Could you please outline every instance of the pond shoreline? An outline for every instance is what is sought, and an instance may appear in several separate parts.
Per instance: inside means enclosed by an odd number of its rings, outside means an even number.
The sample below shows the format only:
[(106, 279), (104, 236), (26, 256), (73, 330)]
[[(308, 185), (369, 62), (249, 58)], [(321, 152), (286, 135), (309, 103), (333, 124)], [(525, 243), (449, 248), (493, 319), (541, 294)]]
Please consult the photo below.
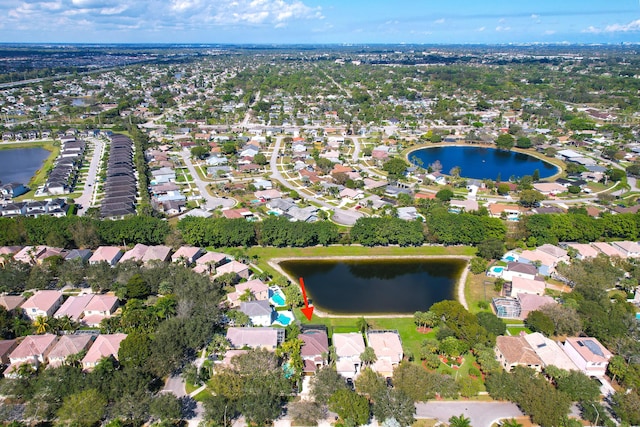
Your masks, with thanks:
[[(286, 277), (294, 284), (298, 284), (298, 278), (292, 277), (281, 268), (280, 263), (287, 261), (310, 260), (325, 260), (336, 261), (353, 260), (398, 259), (423, 259), (427, 260), (448, 259), (460, 259), (466, 261), (467, 265), (463, 268), (459, 278), (455, 285), (455, 292), (457, 296), (457, 300), (468, 310), (468, 305), (466, 299), (464, 290), (469, 269), (468, 264), (472, 258), (471, 256), (457, 255), (388, 255), (383, 256), (315, 256), (283, 257), (271, 258), (266, 262), (276, 271)], [(413, 314), (388, 313), (386, 314), (376, 313), (352, 315), (346, 314), (336, 314), (323, 311), (314, 306), (314, 313), (319, 317), (346, 318), (358, 318), (362, 317), (373, 318), (406, 318), (413, 317)]]

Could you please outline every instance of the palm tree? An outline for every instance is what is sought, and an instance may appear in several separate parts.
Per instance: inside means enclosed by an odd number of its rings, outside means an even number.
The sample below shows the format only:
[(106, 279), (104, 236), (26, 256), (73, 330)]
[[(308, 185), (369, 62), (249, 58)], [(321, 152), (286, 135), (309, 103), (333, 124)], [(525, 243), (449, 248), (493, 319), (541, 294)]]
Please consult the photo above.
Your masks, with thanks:
[(360, 356), (360, 359), (365, 366), (369, 366), (377, 361), (377, 357), (373, 348), (367, 346), (363, 352)]
[(524, 426), (515, 419), (516, 418), (512, 418), (508, 420), (505, 420), (502, 424), (503, 427), (520, 427)]
[(45, 316), (37, 316), (35, 320), (33, 321), (33, 325), (36, 329), (36, 334), (43, 334), (49, 329), (49, 325), (48, 320)]
[(463, 415), (465, 414), (462, 414), (458, 416), (453, 416), (449, 418), (449, 426), (452, 427), (471, 427), (471, 420), (468, 418)]
[(365, 318), (364, 317), (360, 317), (356, 322), (356, 326), (362, 333), (366, 333), (368, 331), (369, 325)]

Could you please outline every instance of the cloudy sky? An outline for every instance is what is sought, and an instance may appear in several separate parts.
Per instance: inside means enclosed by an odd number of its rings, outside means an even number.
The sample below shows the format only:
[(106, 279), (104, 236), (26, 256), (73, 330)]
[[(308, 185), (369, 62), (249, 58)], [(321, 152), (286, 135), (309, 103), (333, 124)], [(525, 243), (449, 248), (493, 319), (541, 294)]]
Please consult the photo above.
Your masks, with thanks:
[(330, 0), (0, 0), (0, 42), (123, 43), (497, 43), (552, 42), (607, 43), (640, 42), (640, 0)]

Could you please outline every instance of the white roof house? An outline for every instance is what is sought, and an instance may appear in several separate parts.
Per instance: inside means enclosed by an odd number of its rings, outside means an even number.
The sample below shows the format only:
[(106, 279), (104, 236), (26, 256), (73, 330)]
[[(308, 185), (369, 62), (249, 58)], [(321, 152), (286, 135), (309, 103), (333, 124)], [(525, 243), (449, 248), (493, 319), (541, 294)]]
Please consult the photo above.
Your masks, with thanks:
[(361, 363), (360, 355), (365, 351), (365, 344), (361, 333), (334, 333), (332, 339), (333, 345), (336, 350), (337, 359), (336, 368), (339, 374), (347, 378), (354, 378), (360, 373)]

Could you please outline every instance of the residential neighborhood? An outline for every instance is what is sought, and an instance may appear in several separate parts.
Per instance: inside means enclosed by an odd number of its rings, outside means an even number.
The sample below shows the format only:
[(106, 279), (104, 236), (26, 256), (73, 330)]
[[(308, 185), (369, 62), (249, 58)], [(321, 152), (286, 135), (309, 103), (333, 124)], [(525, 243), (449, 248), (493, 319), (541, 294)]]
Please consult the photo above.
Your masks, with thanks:
[[(94, 425), (256, 425), (486, 426), (639, 425), (640, 213), (640, 125), (636, 102), (638, 58), (633, 46), (477, 46), (369, 45), (309, 47), (177, 46), (114, 46), (118, 61), (105, 46), (93, 46), (96, 66), (89, 66), (88, 51), (75, 47), (74, 72), (61, 69), (28, 82), (15, 74), (0, 83), (1, 112), (0, 173), (5, 173), (2, 152), (39, 149), (45, 159), (0, 182), (0, 394), (2, 419), (8, 422)], [(25, 56), (71, 55), (57, 46), (31, 50), (10, 46)], [(91, 412), (97, 417), (86, 421), (78, 415)], [(409, 275), (413, 288), (400, 284)]]

